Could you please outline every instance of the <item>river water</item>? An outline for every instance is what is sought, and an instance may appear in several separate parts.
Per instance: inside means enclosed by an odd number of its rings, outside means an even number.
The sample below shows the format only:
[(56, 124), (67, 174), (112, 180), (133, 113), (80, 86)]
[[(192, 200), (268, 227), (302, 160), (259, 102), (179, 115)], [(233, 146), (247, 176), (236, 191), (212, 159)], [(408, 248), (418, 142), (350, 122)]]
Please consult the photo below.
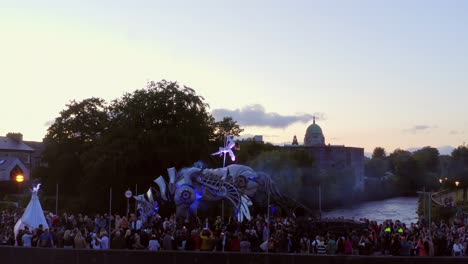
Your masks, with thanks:
[(339, 218), (359, 220), (361, 218), (366, 218), (370, 220), (374, 220), (381, 224), (386, 219), (399, 220), (404, 223), (408, 224), (417, 222), (417, 215), (418, 197), (399, 197), (378, 201), (367, 202), (355, 205), (351, 208), (347, 208), (337, 209), (322, 213), (322, 218)]

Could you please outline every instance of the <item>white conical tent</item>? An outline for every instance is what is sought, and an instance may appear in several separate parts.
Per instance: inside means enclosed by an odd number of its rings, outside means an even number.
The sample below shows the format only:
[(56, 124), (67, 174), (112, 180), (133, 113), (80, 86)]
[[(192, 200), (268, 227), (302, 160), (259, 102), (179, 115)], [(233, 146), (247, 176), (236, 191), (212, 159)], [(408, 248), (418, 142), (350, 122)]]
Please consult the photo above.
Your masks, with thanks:
[(43, 228), (47, 228), (49, 227), (44, 215), (38, 196), (38, 192), (40, 185), (39, 183), (36, 188), (35, 186), (32, 191), (32, 195), (31, 199), (22, 216), (15, 225), (14, 230), (15, 238), (19, 230), (24, 229), (25, 226), (29, 226), (30, 230), (34, 229), (38, 227), (42, 224)]

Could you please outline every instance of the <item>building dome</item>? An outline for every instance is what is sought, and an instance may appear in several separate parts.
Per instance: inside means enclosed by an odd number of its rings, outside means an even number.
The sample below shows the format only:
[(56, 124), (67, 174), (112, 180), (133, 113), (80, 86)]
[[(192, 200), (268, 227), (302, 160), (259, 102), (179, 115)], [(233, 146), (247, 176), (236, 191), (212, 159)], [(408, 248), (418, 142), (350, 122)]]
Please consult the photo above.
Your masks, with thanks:
[(305, 137), (304, 138), (304, 145), (308, 146), (321, 145), (325, 145), (325, 139), (321, 128), (315, 122), (315, 116), (313, 119), (313, 124), (312, 124), (307, 128)]

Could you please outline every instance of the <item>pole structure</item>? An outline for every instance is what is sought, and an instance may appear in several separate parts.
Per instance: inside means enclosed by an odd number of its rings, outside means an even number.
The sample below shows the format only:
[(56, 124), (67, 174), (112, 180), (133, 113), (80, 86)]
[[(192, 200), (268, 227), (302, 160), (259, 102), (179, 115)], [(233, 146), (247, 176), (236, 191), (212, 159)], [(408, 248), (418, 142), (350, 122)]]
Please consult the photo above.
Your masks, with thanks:
[[(135, 198), (135, 205), (134, 212), (136, 216), (137, 213), (137, 201)], [(137, 196), (138, 195), (137, 190), (138, 190), (137, 183), (135, 186), (135, 196)]]
[(429, 191), (428, 196), (428, 200), (429, 198), (428, 205), (428, 227), (429, 233), (430, 233), (432, 222), (431, 217), (432, 201), (431, 197), (431, 193)]
[(322, 201), (321, 197), (322, 199), (321, 194), (321, 183), (319, 183), (318, 191), (319, 199), (319, 217), (320, 221), (322, 217)]
[(426, 199), (425, 185), (423, 188), (423, 206), (424, 212), (423, 210), (424, 220), (427, 221), (426, 214), (426, 201), (425, 197)]
[(267, 198), (267, 220), (266, 222), (268, 234), (267, 239), (267, 246), (266, 253), (269, 253), (269, 249), (270, 231), (270, 225), (269, 227), (270, 221), (270, 189), (268, 189)]
[(59, 189), (59, 185), (57, 182), (56, 187), (56, 201), (55, 210), (57, 216), (58, 214), (58, 199)]
[[(224, 224), (224, 197), (222, 200), (222, 221)], [(225, 168), (226, 157), (226, 153), (224, 151), (223, 156), (223, 168)], [(225, 136), (224, 142), (224, 146), (226, 147), (227, 141), (227, 133)]]
[(108, 217), (109, 217), (108, 221), (109, 221), (108, 225), (109, 233), (108, 231), (109, 236), (108, 236), (110, 239), (111, 229), (111, 219), (112, 211), (111, 213), (112, 209), (112, 187), (110, 187), (109, 198), (109, 213)]
[(126, 216), (128, 220), (129, 212), (129, 198), (127, 198), (127, 205)]

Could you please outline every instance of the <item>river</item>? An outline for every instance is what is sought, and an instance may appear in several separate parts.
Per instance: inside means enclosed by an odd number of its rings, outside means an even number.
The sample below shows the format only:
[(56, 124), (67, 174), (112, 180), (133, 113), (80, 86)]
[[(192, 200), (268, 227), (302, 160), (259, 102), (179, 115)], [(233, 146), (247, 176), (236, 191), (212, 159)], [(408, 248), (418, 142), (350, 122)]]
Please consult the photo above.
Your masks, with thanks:
[(349, 208), (345, 208), (337, 209), (322, 213), (322, 218), (341, 218), (358, 220), (361, 218), (366, 218), (370, 220), (374, 220), (381, 224), (386, 219), (398, 220), (409, 225), (411, 222), (416, 223), (418, 219), (417, 215), (418, 197), (398, 197), (379, 201), (365, 202)]

